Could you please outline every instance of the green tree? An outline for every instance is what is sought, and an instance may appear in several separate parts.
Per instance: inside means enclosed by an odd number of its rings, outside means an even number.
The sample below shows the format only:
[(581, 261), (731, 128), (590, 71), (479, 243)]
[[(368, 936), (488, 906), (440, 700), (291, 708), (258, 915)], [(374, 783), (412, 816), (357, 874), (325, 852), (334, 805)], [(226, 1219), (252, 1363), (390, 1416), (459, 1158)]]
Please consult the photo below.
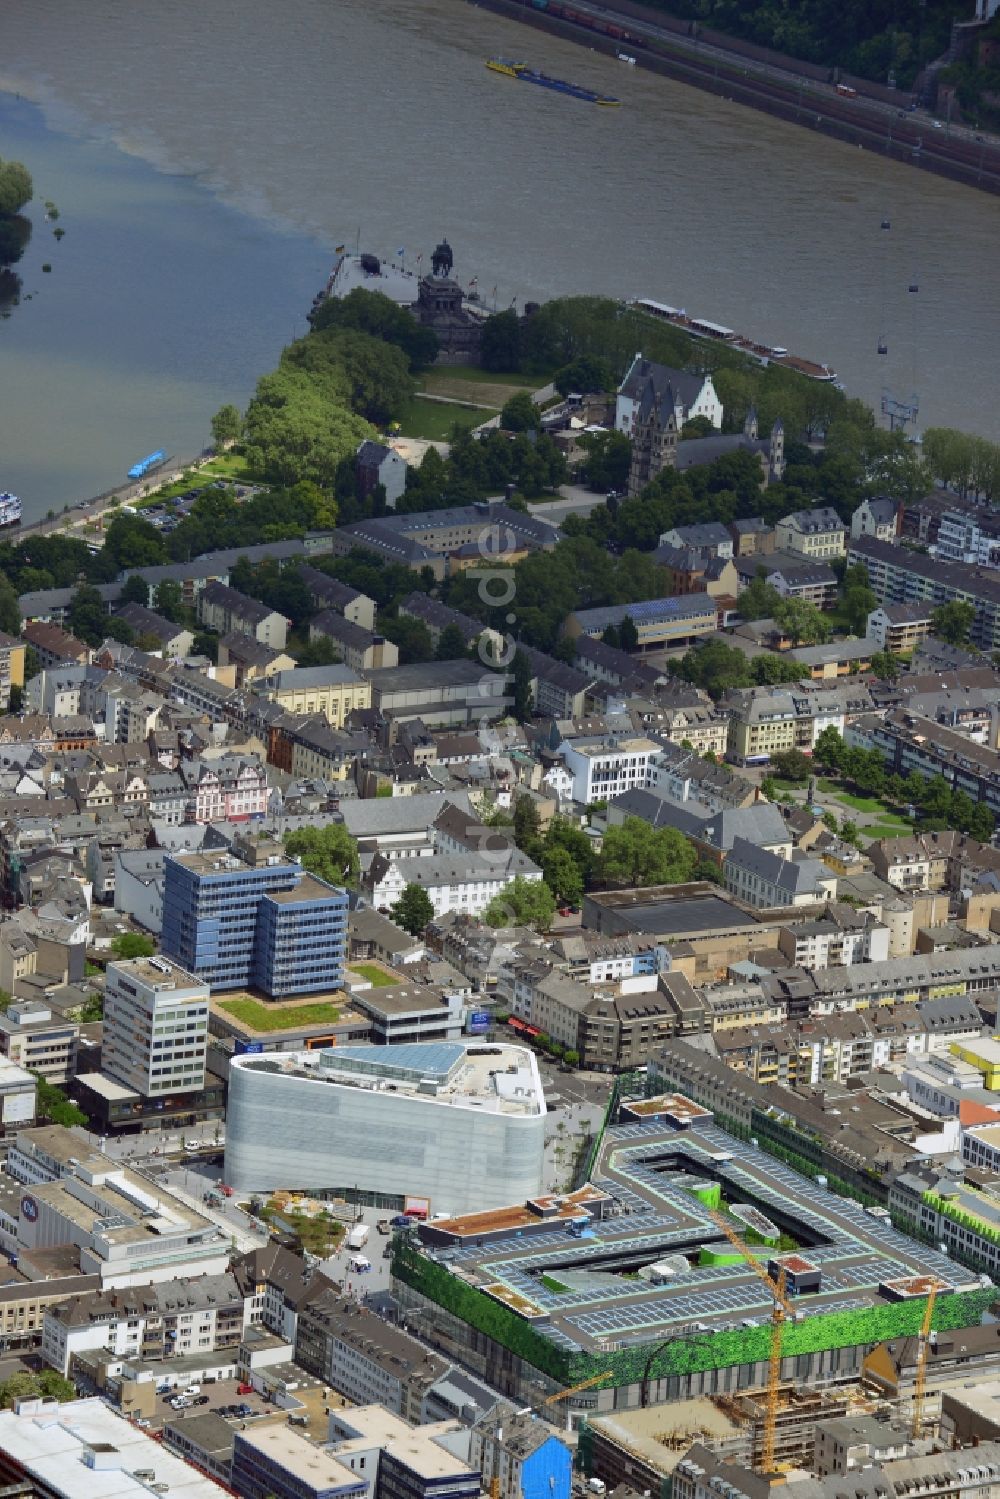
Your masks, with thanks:
[(430, 897), (422, 886), (411, 882), (406, 885), (400, 898), (391, 908), (392, 915), (396, 922), (413, 936), (420, 936), (434, 916), (434, 908)]
[(93, 584), (80, 584), (72, 596), (67, 613), (67, 622), (70, 632), (86, 643), (97, 646), (105, 637), (108, 623), (108, 613), (101, 595)]
[(806, 600), (794, 598), (783, 598), (773, 616), (777, 624), (800, 645), (821, 645), (830, 638), (830, 623), (818, 607)]
[(898, 659), (888, 650), (873, 652), (871, 659), (871, 669), (874, 675), (881, 680), (893, 682), (897, 680), (900, 674), (900, 665)]
[(522, 367), (521, 327), (517, 314), (511, 310), (504, 310), (488, 317), (483, 324), (480, 351), (480, 356), (483, 367), (492, 372), (517, 373)]
[(285, 850), (290, 857), (295, 858), (311, 873), (333, 885), (354, 885), (360, 869), (357, 845), (341, 824), (330, 824), (322, 827), (307, 827), (291, 831), (285, 838)]
[(626, 491), (631, 463), (632, 445), (628, 437), (621, 432), (608, 430), (600, 432), (580, 434), (578, 444), (585, 456), (580, 468), (580, 475), (591, 490), (603, 493), (621, 493)]
[(564, 398), (572, 393), (586, 394), (603, 392), (612, 390), (615, 384), (614, 374), (608, 361), (598, 356), (582, 355), (557, 371), (553, 377), (555, 388)]
[(67, 1096), (62, 1090), (50, 1083), (40, 1074), (36, 1074), (36, 1108), (38, 1116), (47, 1120), (51, 1123), (69, 1128), (87, 1125), (87, 1116)]
[(33, 195), (33, 185), (31, 175), (27, 168), (20, 162), (0, 158), (0, 215), (15, 215), (29, 202)]
[(751, 685), (753, 680), (751, 669), (743, 652), (717, 639), (711, 639), (706, 644), (691, 649), (671, 668), (681, 677), (706, 691), (716, 700), (731, 689)]
[(525, 793), (516, 796), (513, 808), (513, 827), (515, 843), (519, 849), (534, 858), (540, 847), (540, 818), (537, 805), (533, 798)]
[(598, 868), (606, 885), (625, 887), (683, 883), (690, 879), (697, 861), (695, 847), (675, 828), (655, 829), (637, 817), (626, 817), (622, 825), (609, 827), (605, 835)]
[(566, 848), (554, 844), (544, 850), (542, 857), (543, 878), (556, 899), (570, 905), (578, 904), (583, 896), (583, 881), (578, 864)]
[(239, 441), (243, 430), (243, 419), (237, 407), (231, 403), (226, 403), (216, 412), (211, 421), (212, 438), (216, 447), (221, 449)]
[(439, 351), (438, 340), (432, 329), (421, 325), (409, 310), (400, 306), (383, 293), (356, 287), (346, 298), (328, 298), (317, 310), (312, 319), (313, 331), (319, 334), (327, 330), (351, 330), (360, 332), (389, 344), (395, 344), (402, 350), (411, 368), (415, 370), (426, 368), (433, 364)]
[(0, 576), (0, 630), (12, 635), (17, 636), (20, 632), (22, 620), (16, 592), (10, 581), (6, 577)]
[(961, 647), (968, 644), (975, 619), (975, 609), (972, 603), (956, 599), (934, 609), (931, 618), (931, 629), (936, 636), (952, 646)]
[(743, 618), (749, 621), (774, 618), (782, 602), (782, 596), (775, 587), (767, 582), (767, 578), (763, 568), (759, 568), (753, 580), (738, 596), (739, 611)]
[(635, 651), (638, 646), (638, 631), (631, 617), (627, 613), (622, 619), (618, 628), (619, 644), (620, 649), (628, 653)]
[(153, 608), (160, 614), (175, 623), (181, 622), (183, 606), (183, 592), (181, 584), (173, 579), (165, 578), (158, 583), (155, 590)]
[(464, 635), (456, 623), (450, 622), (441, 631), (435, 653), (435, 658), (441, 661), (458, 659), (465, 657), (468, 653)]
[(118, 570), (160, 565), (168, 560), (168, 553), (163, 539), (158, 530), (140, 516), (120, 512), (105, 530), (104, 551), (114, 562)]
[(294, 651), (296, 662), (300, 667), (329, 665), (338, 663), (342, 661), (342, 656), (329, 637), (321, 635), (305, 643)]
[(513, 715), (519, 723), (526, 723), (533, 713), (533, 677), (529, 660), (522, 650), (516, 649), (511, 664), (511, 683), (513, 698), (512, 709)]
[(112, 951), (116, 960), (129, 960), (153, 956), (156, 951), (155, 942), (150, 938), (138, 933), (123, 933), (115, 938), (112, 943)]
[(542, 931), (549, 929), (555, 910), (555, 900), (545, 881), (531, 881), (518, 875), (494, 897), (483, 913), (484, 922), (493, 927), (523, 925)]
[(541, 423), (541, 409), (534, 401), (530, 393), (523, 390), (512, 395), (503, 406), (500, 417), (500, 425), (504, 431), (516, 433), (539, 430)]
[(398, 646), (400, 664), (426, 662), (433, 659), (434, 653), (431, 635), (425, 622), (406, 615), (401, 615), (394, 617), (381, 617), (380, 622), (381, 633)]
[(831, 725), (820, 732), (813, 747), (813, 758), (816, 763), (824, 768), (836, 771), (844, 764), (846, 746), (840, 733)]
[(203, 656), (207, 658), (214, 664), (218, 662), (219, 644), (219, 637), (214, 631), (202, 630), (194, 633), (191, 651), (192, 656)]
[(796, 782), (803, 782), (807, 780), (812, 770), (811, 760), (798, 750), (793, 749), (777, 753), (771, 757), (771, 765), (778, 776)]
[(145, 580), (137, 572), (128, 576), (123, 585), (119, 600), (120, 605), (131, 602), (139, 603), (142, 607), (148, 607), (149, 601), (149, 587)]

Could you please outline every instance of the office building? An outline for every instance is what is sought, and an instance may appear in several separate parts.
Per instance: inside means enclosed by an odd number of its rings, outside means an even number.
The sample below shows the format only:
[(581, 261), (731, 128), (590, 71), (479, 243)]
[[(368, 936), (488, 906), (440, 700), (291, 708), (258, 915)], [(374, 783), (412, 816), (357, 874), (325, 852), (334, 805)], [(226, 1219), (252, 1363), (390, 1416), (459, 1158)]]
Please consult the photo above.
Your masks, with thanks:
[(484, 1488), (490, 1493), (495, 1480), (500, 1499), (570, 1499), (572, 1487), (572, 1455), (566, 1443), (556, 1436), (545, 1420), (508, 1402), (500, 1402), (473, 1427), (469, 1460), (481, 1473)]
[(105, 993), (102, 1067), (112, 1078), (146, 1098), (179, 1092), (200, 1090), (204, 1085), (208, 1027), (208, 986), (165, 957), (145, 957), (108, 964)]
[(283, 1185), (315, 1189), (338, 1188), (376, 1194), (380, 1203), (403, 1205), (408, 1194), (431, 1200), (435, 1208), (455, 1213), (533, 1195), (541, 1189), (546, 1110), (535, 1059), (527, 1047), (496, 1045), (488, 1050), (454, 1042), (335, 1047), (327, 1050), (233, 1057), (230, 1070), (225, 1176), (238, 1190), (267, 1192)]
[(305, 1437), (283, 1426), (257, 1426), (235, 1432), (231, 1480), (234, 1487), (245, 1499), (361, 1499), (367, 1487), (365, 1478), (355, 1475), (339, 1460)]
[(202, 979), (213, 991), (254, 988), (273, 998), (333, 991), (342, 984), (346, 945), (347, 893), (309, 874), (285, 856), (280, 844), (247, 840), (236, 845), (237, 851), (217, 850), (178, 854), (165, 860), (162, 945), (164, 953)]
[(0, 1482), (6, 1494), (31, 1495), (35, 1499), (137, 1499), (148, 1499), (152, 1493), (169, 1493), (172, 1499), (219, 1499), (229, 1491), (163, 1447), (132, 1422), (115, 1413), (103, 1400), (96, 1397), (61, 1403), (39, 1399), (19, 1401), (15, 1409), (0, 1412)]

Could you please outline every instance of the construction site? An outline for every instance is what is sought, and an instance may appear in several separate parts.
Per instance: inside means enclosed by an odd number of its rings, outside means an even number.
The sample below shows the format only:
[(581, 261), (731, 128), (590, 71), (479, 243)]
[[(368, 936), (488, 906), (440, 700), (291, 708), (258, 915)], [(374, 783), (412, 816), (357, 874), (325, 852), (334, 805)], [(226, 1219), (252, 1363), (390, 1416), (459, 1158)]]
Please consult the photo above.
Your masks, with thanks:
[(675, 1402), (692, 1402), (732, 1429), (715, 1432), (764, 1472), (797, 1459), (798, 1431), (818, 1417), (813, 1401), (834, 1402), (860, 1379), (868, 1351), (888, 1339), (916, 1338), (977, 1324), (997, 1293), (989, 1281), (893, 1229), (885, 1212), (840, 1197), (717, 1127), (709, 1111), (676, 1094), (618, 1108), (595, 1153), (589, 1181), (577, 1192), (422, 1225), (398, 1237), (393, 1260), (393, 1287), (408, 1322), (513, 1398), (534, 1405), (562, 1390), (569, 1424), (624, 1422), (671, 1401), (642, 1439), (663, 1446), (673, 1429), (678, 1447), (700, 1426), (682, 1427)]

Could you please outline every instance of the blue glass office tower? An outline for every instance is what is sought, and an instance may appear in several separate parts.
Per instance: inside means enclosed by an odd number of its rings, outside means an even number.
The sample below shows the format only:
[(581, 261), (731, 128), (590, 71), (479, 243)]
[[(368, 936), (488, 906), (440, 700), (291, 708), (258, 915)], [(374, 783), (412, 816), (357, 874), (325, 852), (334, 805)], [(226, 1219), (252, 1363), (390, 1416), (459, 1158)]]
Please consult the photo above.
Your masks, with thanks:
[(346, 953), (348, 904), (346, 892), (304, 871), (272, 845), (246, 845), (246, 859), (228, 850), (178, 854), (165, 859), (162, 952), (208, 984), (212, 992), (250, 988), (275, 998), (329, 991), (342, 986)]

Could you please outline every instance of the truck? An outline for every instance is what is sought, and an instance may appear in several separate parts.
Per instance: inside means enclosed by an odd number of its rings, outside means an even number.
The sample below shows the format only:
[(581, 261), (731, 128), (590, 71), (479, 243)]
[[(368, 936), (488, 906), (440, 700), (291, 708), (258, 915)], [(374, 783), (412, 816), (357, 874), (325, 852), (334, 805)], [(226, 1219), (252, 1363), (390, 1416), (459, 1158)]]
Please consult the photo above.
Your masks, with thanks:
[(369, 1236), (369, 1227), (363, 1223), (357, 1223), (351, 1228), (346, 1241), (347, 1247), (352, 1250), (360, 1250), (367, 1244)]
[(362, 1255), (353, 1255), (349, 1262), (349, 1270), (355, 1273), (362, 1274), (370, 1272), (372, 1267), (369, 1259)]

